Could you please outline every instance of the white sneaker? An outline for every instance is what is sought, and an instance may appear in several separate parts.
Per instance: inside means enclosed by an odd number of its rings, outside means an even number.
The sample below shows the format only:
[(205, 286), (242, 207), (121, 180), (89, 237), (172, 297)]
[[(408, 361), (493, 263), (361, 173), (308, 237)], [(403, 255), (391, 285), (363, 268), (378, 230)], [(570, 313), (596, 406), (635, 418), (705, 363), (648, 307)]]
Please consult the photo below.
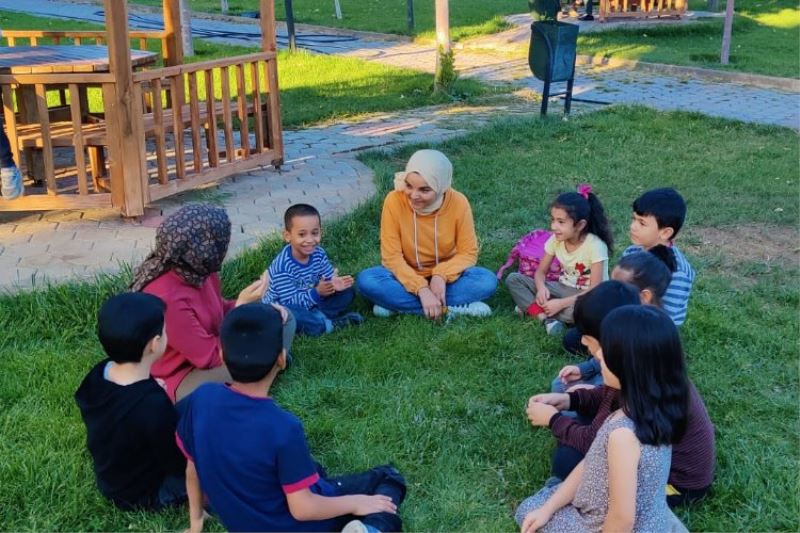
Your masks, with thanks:
[(12, 200), (22, 195), (24, 191), (23, 181), (21, 173), (17, 166), (0, 168), (0, 193), (4, 200)]
[(564, 331), (565, 327), (564, 323), (558, 320), (554, 319), (546, 319), (544, 323), (547, 334), (553, 336), (557, 335)]
[(490, 316), (492, 312), (491, 308), (483, 302), (478, 301), (466, 305), (454, 306), (448, 306), (447, 310), (449, 315), (457, 316), (458, 315), (462, 315), (476, 317), (483, 317)]
[(394, 311), (385, 308), (376, 304), (373, 307), (373, 312), (374, 316), (382, 318), (387, 318), (392, 316), (395, 314)]
[(356, 519), (351, 521), (346, 524), (342, 530), (342, 533), (380, 533), (377, 529), (362, 522)]

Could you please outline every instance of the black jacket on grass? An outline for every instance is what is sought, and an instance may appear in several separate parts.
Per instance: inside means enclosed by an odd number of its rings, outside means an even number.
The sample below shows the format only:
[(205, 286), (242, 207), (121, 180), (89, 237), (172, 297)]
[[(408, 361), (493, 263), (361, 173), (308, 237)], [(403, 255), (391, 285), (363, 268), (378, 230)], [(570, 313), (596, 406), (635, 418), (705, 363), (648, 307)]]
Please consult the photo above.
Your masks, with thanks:
[(164, 389), (152, 378), (124, 386), (118, 385), (104, 378), (104, 369), (109, 361), (105, 360), (94, 367), (86, 376), (75, 394), (76, 401), (87, 429), (87, 446), (93, 460), (97, 486), (101, 493), (121, 508), (158, 508), (158, 492), (166, 476), (183, 476), (185, 472), (185, 460), (175, 441), (177, 414)]

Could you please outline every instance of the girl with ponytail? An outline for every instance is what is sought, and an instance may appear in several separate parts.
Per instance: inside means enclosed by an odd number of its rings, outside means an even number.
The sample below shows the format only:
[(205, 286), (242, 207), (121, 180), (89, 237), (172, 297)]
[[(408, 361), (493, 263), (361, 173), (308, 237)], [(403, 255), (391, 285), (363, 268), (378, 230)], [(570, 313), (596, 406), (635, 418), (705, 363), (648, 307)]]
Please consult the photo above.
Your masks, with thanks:
[[(545, 253), (533, 279), (518, 273), (509, 275), (507, 284), (519, 312), (536, 318), (544, 323), (548, 334), (556, 334), (562, 331), (565, 323), (573, 323), (573, 309), (576, 298), (608, 278), (608, 258), (613, 246), (613, 239), (603, 206), (588, 184), (580, 184), (575, 192), (561, 193), (550, 206), (552, 235), (545, 244)], [(546, 281), (546, 275), (554, 257), (562, 264), (558, 281)]]

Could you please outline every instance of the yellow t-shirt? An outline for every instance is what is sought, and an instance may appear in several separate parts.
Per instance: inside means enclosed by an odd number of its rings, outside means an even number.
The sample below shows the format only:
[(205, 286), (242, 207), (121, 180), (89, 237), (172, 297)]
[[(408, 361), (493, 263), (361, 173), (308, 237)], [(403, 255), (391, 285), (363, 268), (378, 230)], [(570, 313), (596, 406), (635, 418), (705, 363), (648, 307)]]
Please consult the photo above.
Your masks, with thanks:
[(604, 241), (592, 233), (588, 233), (580, 246), (572, 252), (567, 251), (565, 242), (557, 240), (553, 234), (547, 241), (544, 247), (546, 253), (555, 256), (561, 264), (561, 273), (559, 277), (559, 282), (570, 287), (581, 289), (589, 288), (592, 268), (603, 268), (602, 281), (609, 279), (608, 266), (608, 248)]

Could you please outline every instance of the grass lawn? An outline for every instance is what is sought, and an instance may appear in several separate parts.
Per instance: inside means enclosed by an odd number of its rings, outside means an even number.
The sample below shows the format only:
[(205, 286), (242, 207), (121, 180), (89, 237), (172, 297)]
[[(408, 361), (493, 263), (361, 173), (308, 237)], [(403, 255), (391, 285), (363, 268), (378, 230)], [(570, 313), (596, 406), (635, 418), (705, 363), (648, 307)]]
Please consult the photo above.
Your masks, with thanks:
[[(352, 58), (319, 55), (303, 52), (291, 53), (284, 51), (279, 53), (278, 61), (283, 123), (285, 127), (298, 127), (323, 121), (375, 112), (395, 111), (446, 102), (448, 97), (432, 95), (432, 75), (406, 69), (387, 66)], [(0, 11), (0, 28), (8, 29), (77, 30), (100, 30), (101, 26), (75, 21), (63, 21), (15, 13)], [(223, 57), (253, 53), (254, 49), (249, 47), (229, 46), (195, 40), (195, 56), (185, 58), (187, 62), (205, 61)], [(492, 90), (474, 80), (458, 80), (454, 92), (464, 98), (482, 95)], [(89, 91), (94, 103), (90, 103), (94, 111), (101, 107), (99, 91)], [(153, 51), (160, 51), (160, 44), (153, 40), (147, 47)]]
[[(691, 376), (703, 395), (717, 430), (718, 467), (713, 498), (679, 514), (691, 531), (798, 530), (798, 354), (797, 163), (800, 151), (795, 131), (747, 125), (682, 113), (659, 113), (639, 108), (615, 108), (566, 121), (533, 119), (502, 122), (441, 147), (454, 161), (456, 187), (470, 197), (482, 246), (480, 264), (497, 269), (515, 240), (530, 229), (547, 225), (547, 205), (557, 192), (590, 181), (606, 205), (620, 248), (626, 243), (631, 200), (644, 189), (666, 185), (676, 186), (689, 201), (689, 220), (678, 240), (698, 272), (686, 325), (682, 329)], [(391, 460), (406, 474), (411, 489), (402, 513), (408, 531), (511, 531), (513, 506), (545, 482), (554, 442), (548, 431), (529, 427), (522, 408), (528, 395), (546, 390), (553, 375), (571, 359), (539, 326), (514, 317), (509, 293), (504, 288), (489, 302), (496, 311), (492, 319), (460, 319), (444, 326), (413, 317), (370, 319), (360, 328), (341, 331), (320, 339), (298, 339), (294, 365), (278, 380), (274, 397), (304, 420), (312, 451), (333, 475)], [(155, 514), (119, 512), (104, 501), (95, 490), (90, 460), (84, 448), (85, 431), (71, 396), (85, 373), (102, 357), (95, 335), (95, 316), (102, 300), (125, 285), (129, 274), (78, 285), (61, 285), (29, 294), (0, 297), (0, 506), (0, 530), (177, 530), (187, 526), (184, 510)], [(376, 172), (380, 194), (353, 213), (326, 226), (325, 247), (343, 272), (356, 272), (379, 261), (378, 224), (382, 196), (413, 147), (394, 154), (371, 154), (363, 158)], [(275, 240), (226, 263), (223, 270), (224, 290), (230, 297), (262, 271), (281, 244)]]
[[(796, 78), (800, 77), (800, 10), (795, 0), (737, 0), (736, 13), (732, 36), (730, 65), (724, 67), (719, 63), (723, 26), (723, 19), (680, 26), (668, 25), (638, 29), (619, 29), (607, 32), (584, 34), (579, 37), (578, 49), (579, 53), (652, 62), (720, 69)], [(691, 4), (694, 9), (705, 9), (705, 1)]]
[[(295, 22), (376, 32), (432, 37), (435, 26), (434, 0), (414, 0), (415, 30), (409, 33), (406, 16), (407, 0), (340, 0), (343, 16), (342, 20), (336, 19), (333, 0), (294, 0), (292, 4)], [(494, 33), (506, 29), (507, 25), (502, 17), (506, 15), (528, 11), (527, 0), (452, 0), (450, 6), (451, 37), (456, 41), (470, 36)], [(191, 10), (220, 14), (220, 0), (188, 0)], [(229, 14), (258, 11), (258, 0), (229, 0)], [(285, 5), (283, 0), (276, 0), (276, 15), (279, 20), (285, 20)], [(161, 7), (161, 0), (130, 0), (135, 3)]]

